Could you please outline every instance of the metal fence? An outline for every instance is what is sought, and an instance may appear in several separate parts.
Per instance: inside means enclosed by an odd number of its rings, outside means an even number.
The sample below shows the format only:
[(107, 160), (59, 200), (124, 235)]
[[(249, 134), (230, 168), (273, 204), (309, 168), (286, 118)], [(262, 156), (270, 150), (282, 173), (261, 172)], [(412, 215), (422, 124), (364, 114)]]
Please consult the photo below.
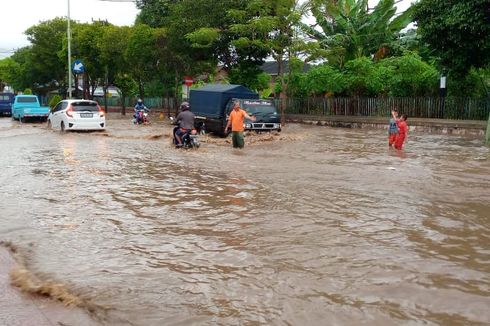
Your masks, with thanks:
[[(329, 116), (389, 116), (392, 109), (397, 108), (399, 112), (404, 113), (413, 118), (429, 118), (463, 120), (487, 120), (490, 113), (490, 99), (488, 98), (423, 97), (409, 98), (394, 98), (390, 97), (382, 98), (288, 98), (284, 112), (287, 114), (295, 114)], [(153, 97), (155, 98), (145, 98), (145, 104), (150, 108), (167, 110), (170, 112), (174, 112), (180, 103), (173, 98)], [(118, 97), (108, 98), (108, 106), (122, 106), (121, 99)], [(126, 98), (126, 107), (133, 107), (136, 102), (137, 98)], [(279, 109), (281, 105), (281, 102), (278, 98), (276, 102)], [(104, 102), (103, 99), (97, 99), (102, 106)]]
[[(147, 107), (159, 109), (173, 109), (177, 107), (179, 103), (176, 103), (174, 98), (150, 97), (144, 98), (144, 102)], [(122, 107), (122, 99), (119, 97), (108, 97), (107, 102), (108, 106), (115, 107)], [(131, 108), (135, 106), (137, 98), (133, 97), (129, 97), (125, 99), (125, 106)], [(100, 97), (94, 98), (100, 105), (104, 105), (104, 98)]]
[[(339, 115), (352, 116), (388, 116), (393, 108), (397, 108), (399, 112), (407, 114), (409, 117), (464, 120), (487, 120), (490, 113), (490, 98), (479, 99), (469, 98), (455, 98), (451, 97), (445, 98), (423, 97), (425, 98), (308, 98), (302, 99), (288, 98), (285, 110), (285, 114), (297, 114), (331, 116)], [(278, 106), (282, 104), (277, 99)]]

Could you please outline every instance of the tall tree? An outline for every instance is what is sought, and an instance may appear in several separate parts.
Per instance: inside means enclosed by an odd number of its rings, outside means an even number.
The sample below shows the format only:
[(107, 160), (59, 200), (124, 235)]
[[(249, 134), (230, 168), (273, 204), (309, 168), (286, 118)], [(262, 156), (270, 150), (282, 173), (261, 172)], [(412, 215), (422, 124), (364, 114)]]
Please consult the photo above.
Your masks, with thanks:
[(284, 110), (287, 98), (287, 83), (288, 79), (284, 78), (285, 72), (285, 63), (291, 58), (295, 57), (299, 47), (298, 44), (296, 27), (301, 20), (304, 8), (297, 0), (255, 0), (249, 2), (246, 10), (236, 11), (232, 12), (233, 16), (240, 22), (233, 25), (231, 30), (239, 35), (239, 39), (232, 43), (239, 49), (254, 48), (265, 51), (278, 63), (278, 78), (281, 83), (281, 110)]
[(144, 87), (145, 83), (151, 81), (155, 75), (158, 60), (156, 42), (157, 44), (157, 38), (154, 29), (147, 25), (143, 24), (138, 24), (133, 27), (128, 39), (128, 45), (125, 51), (125, 59), (130, 69), (131, 74), (138, 85), (139, 93), (140, 97), (144, 98), (145, 94)]
[(107, 111), (107, 90), (110, 85), (116, 84), (116, 76), (120, 76), (118, 80), (122, 87), (120, 87), (123, 99), (123, 114), (125, 114), (124, 99), (127, 94), (128, 87), (131, 83), (125, 76), (129, 70), (124, 54), (127, 47), (128, 39), (130, 34), (131, 28), (126, 26), (121, 27), (110, 25), (103, 28), (103, 35), (98, 40), (97, 48), (99, 48), (100, 58), (100, 64), (104, 67), (105, 75), (103, 86), (104, 92), (104, 104)]
[(81, 24), (76, 25), (73, 31), (73, 44), (72, 53), (74, 58), (79, 59), (83, 62), (85, 67), (84, 80), (84, 97), (88, 97), (92, 98), (94, 92), (98, 85), (104, 82), (107, 67), (102, 60), (101, 53), (101, 44), (103, 41), (105, 30), (110, 24), (105, 21), (95, 21), (91, 23)]
[(62, 18), (56, 18), (52, 20), (41, 22), (40, 24), (30, 27), (25, 33), (32, 45), (31, 50), (33, 75), (34, 83), (40, 86), (48, 84), (53, 84), (54, 89), (56, 83), (62, 84), (66, 84), (67, 68), (66, 57), (62, 51), (66, 40), (67, 20)]
[(484, 67), (490, 63), (490, 0), (473, 0), (469, 1), (455, 0), (420, 0), (414, 7), (414, 18), (418, 27), (417, 31), (421, 36), (423, 41), (429, 44), (435, 55), (439, 57), (443, 66), (459, 76), (465, 75), (472, 67), (477, 68)]
[(140, 12), (137, 17), (136, 22), (138, 24), (145, 24), (151, 27), (157, 28), (158, 27), (164, 27), (168, 25), (167, 18), (170, 13), (170, 9), (172, 5), (180, 1), (181, 0), (136, 0), (135, 2), (138, 9), (140, 9)]
[(395, 0), (380, 0), (373, 9), (368, 8), (368, 0), (310, 0), (309, 5), (316, 22), (312, 27), (302, 23), (303, 30), (311, 37), (317, 41), (320, 48), (328, 51), (324, 53), (329, 61), (342, 67), (347, 61), (365, 56), (371, 56), (382, 49), (386, 49), (399, 35), (400, 31), (411, 22), (412, 11), (411, 7), (401, 14), (396, 15)]

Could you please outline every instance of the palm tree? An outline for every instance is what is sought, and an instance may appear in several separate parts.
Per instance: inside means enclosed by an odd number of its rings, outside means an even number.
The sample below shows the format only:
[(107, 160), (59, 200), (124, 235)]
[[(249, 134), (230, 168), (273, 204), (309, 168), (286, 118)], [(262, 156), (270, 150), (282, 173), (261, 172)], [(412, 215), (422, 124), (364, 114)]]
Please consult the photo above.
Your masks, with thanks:
[(315, 25), (302, 24), (302, 29), (306, 34), (317, 42), (317, 47), (329, 61), (342, 67), (347, 61), (364, 56), (373, 56), (379, 51), (384, 53), (389, 44), (397, 38), (401, 30), (405, 28), (411, 21), (412, 8), (410, 8), (397, 16), (394, 0), (380, 0), (374, 8), (368, 8), (368, 0), (310, 0), (309, 4), (311, 12), (316, 21)]

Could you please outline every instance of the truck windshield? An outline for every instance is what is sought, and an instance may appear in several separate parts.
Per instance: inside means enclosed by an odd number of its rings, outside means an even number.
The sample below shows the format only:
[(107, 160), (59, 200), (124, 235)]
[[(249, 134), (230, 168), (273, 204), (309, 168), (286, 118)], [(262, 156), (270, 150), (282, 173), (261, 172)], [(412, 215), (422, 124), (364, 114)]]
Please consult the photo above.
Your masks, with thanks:
[(98, 111), (98, 107), (97, 103), (93, 102), (73, 102), (72, 105), (74, 111)]
[(37, 103), (37, 98), (35, 97), (18, 97), (17, 102), (20, 103)]
[(276, 111), (275, 107), (273, 106), (252, 105), (244, 105), (243, 108), (246, 111), (250, 114), (254, 115), (255, 114), (266, 114), (275, 113)]

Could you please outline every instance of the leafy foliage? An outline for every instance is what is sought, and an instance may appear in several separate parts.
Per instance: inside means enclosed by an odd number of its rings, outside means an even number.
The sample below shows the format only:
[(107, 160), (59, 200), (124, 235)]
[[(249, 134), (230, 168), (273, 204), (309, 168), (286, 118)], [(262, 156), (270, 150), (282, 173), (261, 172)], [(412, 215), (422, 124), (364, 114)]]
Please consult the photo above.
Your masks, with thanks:
[(58, 102), (59, 103), (62, 99), (63, 98), (59, 95), (54, 95), (49, 101), (48, 105), (50, 108), (54, 108)]
[(303, 29), (307, 34), (318, 42), (321, 48), (327, 50), (326, 57), (330, 62), (341, 67), (348, 61), (365, 56), (372, 56), (383, 47), (388, 47), (397, 37), (402, 29), (406, 27), (411, 21), (411, 8), (397, 16), (394, 0), (380, 0), (372, 11), (368, 11), (368, 0), (311, 0), (310, 4), (312, 13), (320, 29), (302, 24)]
[(54, 80), (59, 82), (65, 80), (66, 76), (66, 56), (60, 55), (66, 38), (67, 23), (66, 19), (56, 18), (52, 20), (41, 22), (40, 24), (30, 27), (25, 33), (32, 44), (30, 51), (30, 57), (32, 73), (30, 76), (33, 79), (31, 85), (41, 85), (50, 83)]
[(417, 32), (421, 35), (422, 41), (428, 43), (434, 54), (440, 58), (442, 66), (459, 76), (464, 76), (472, 67), (477, 68), (485, 67), (490, 61), (490, 5), (488, 0), (473, 0), (469, 1), (453, 0), (420, 0), (414, 7), (414, 18), (418, 27)]
[(421, 59), (417, 54), (409, 53), (400, 57), (387, 58), (380, 63), (380, 67), (384, 67), (390, 75), (389, 78), (389, 90), (390, 95), (397, 97), (436, 95), (438, 88), (439, 74), (435, 68), (424, 62)]

